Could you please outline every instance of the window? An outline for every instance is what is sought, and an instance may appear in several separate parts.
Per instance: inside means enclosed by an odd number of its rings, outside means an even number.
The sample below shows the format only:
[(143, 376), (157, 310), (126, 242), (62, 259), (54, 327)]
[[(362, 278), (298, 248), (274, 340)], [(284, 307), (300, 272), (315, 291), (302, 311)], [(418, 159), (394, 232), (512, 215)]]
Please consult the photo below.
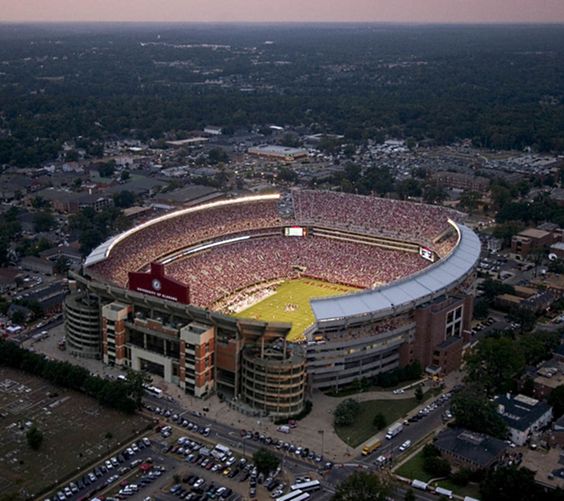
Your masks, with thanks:
[(445, 337), (447, 338), (453, 336), (460, 336), (462, 332), (463, 305), (461, 305), (447, 313), (446, 320)]

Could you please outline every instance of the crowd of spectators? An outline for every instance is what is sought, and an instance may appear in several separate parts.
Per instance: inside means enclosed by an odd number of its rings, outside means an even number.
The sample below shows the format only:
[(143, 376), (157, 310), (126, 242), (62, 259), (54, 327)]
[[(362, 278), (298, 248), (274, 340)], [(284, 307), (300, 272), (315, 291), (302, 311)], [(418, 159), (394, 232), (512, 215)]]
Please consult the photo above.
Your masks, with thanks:
[(92, 266), (93, 271), (121, 286), (127, 285), (128, 271), (137, 271), (145, 267), (150, 263), (176, 250), (185, 248), (199, 242), (215, 238), (227, 234), (253, 230), (268, 227), (280, 226), (281, 224), (276, 200), (267, 200), (211, 208), (185, 214), (145, 227), (118, 243), (112, 250), (109, 258)]
[(360, 288), (369, 288), (401, 278), (419, 271), (429, 264), (415, 253), (388, 250), (364, 244), (334, 240), (322, 237), (277, 237), (247, 240), (219, 247), (167, 265), (166, 274), (190, 286), (192, 304), (208, 308), (217, 301), (239, 289), (258, 283), (282, 278), (289, 279), (303, 274), (318, 279)]
[(312, 223), (322, 224), (354, 230), (358, 229), (362, 231), (377, 233), (394, 238), (430, 244), (449, 228), (448, 217), (455, 220), (460, 218), (460, 213), (443, 207), (397, 200), (337, 192), (310, 190), (293, 190), (293, 207), (296, 220), (303, 224)]
[[(443, 258), (456, 243), (455, 232), (448, 236), (448, 218), (457, 218), (459, 213), (442, 207), (327, 191), (295, 190), (284, 199), (285, 219), (281, 219), (279, 200), (264, 200), (207, 208), (169, 218), (142, 228), (117, 243), (107, 259), (91, 266), (93, 272), (120, 286), (127, 286), (128, 272), (145, 269), (149, 264), (181, 249), (229, 235), (251, 235), (265, 228), (277, 228), (291, 224), (317, 224), (427, 244)], [(289, 277), (298, 273), (292, 266), (307, 267), (307, 274), (323, 279), (365, 288), (388, 282), (420, 270), (426, 263), (414, 255), (404, 252), (386, 251), (374, 246), (316, 238), (295, 239), (279, 237), (266, 240), (253, 239), (244, 244), (224, 246), (213, 251), (170, 265), (169, 270), (178, 270), (178, 278), (197, 289), (200, 279), (208, 291), (194, 294), (199, 304), (206, 305), (231, 292), (257, 282), (276, 277)]]

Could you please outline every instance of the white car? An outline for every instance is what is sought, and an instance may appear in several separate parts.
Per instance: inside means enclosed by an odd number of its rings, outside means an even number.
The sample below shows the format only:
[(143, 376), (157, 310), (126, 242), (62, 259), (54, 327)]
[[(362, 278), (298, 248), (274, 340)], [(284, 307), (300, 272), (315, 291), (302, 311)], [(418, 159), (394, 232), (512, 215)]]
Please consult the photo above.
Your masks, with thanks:
[(410, 440), (406, 440), (400, 447), (399, 450), (403, 452), (404, 451), (408, 449), (411, 445), (411, 441)]

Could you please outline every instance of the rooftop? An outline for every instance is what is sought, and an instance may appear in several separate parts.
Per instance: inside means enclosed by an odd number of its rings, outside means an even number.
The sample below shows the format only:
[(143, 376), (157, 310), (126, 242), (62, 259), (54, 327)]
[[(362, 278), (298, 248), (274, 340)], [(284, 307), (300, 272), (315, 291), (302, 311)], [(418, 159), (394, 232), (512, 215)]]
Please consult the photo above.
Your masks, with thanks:
[(518, 430), (525, 431), (531, 427), (548, 412), (551, 411), (551, 407), (546, 403), (520, 394), (513, 397), (509, 394), (505, 395), (499, 395), (495, 397), (495, 403), (498, 407), (498, 413), (502, 416), (508, 427)]
[(377, 288), (340, 297), (335, 297), (324, 299), (315, 299), (310, 302), (318, 324), (329, 325), (333, 323), (340, 323), (344, 318), (369, 317), (373, 320), (387, 315), (393, 312), (398, 313), (403, 310), (428, 302), (443, 294), (456, 283), (461, 283), (473, 269), (480, 257), (481, 244), (477, 235), (469, 227), (451, 222), (454, 227), (458, 230), (460, 237), (459, 243), (447, 257), (438, 261), (417, 274)]
[(472, 432), (458, 428), (447, 428), (438, 435), (434, 445), (440, 450), (447, 452), (462, 458), (469, 462), (476, 464), (482, 467), (488, 467), (494, 462), (504, 453), (508, 446), (502, 440), (486, 435)]

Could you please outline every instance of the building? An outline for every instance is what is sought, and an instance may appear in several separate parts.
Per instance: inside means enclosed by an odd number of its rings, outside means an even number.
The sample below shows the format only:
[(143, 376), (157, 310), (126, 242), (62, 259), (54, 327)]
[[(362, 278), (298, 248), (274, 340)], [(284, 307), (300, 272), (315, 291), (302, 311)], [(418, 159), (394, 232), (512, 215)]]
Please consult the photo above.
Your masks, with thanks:
[(255, 156), (270, 159), (290, 162), (308, 157), (308, 154), (306, 150), (298, 148), (270, 145), (262, 145), (247, 149), (249, 154)]
[(223, 198), (224, 194), (213, 188), (201, 185), (190, 185), (180, 189), (168, 192), (158, 194), (154, 199), (156, 203), (182, 207), (188, 207), (209, 202)]
[(480, 470), (485, 470), (491, 468), (502, 459), (509, 446), (502, 440), (486, 435), (458, 428), (447, 428), (439, 433), (434, 442), (435, 447), (440, 451), (441, 455), (451, 463), (458, 467), (468, 469), (473, 471)]
[(495, 396), (494, 402), (498, 412), (505, 422), (509, 430), (511, 441), (517, 445), (523, 445), (539, 431), (550, 423), (552, 419), (552, 408), (546, 403), (530, 397), (519, 394), (513, 397), (510, 394)]
[(21, 259), (21, 266), (24, 270), (31, 271), (39, 273), (46, 275), (53, 275), (55, 271), (55, 263), (46, 259), (34, 256), (27, 256)]
[(480, 193), (484, 193), (488, 191), (490, 182), (488, 178), (458, 172), (440, 171), (432, 174), (432, 179), (439, 185), (449, 188), (473, 191)]
[(31, 290), (26, 299), (37, 302), (40, 307), (43, 314), (53, 314), (62, 312), (64, 299), (68, 291), (66, 284), (63, 282), (55, 282), (50, 284)]
[[(65, 302), (67, 335), (73, 350), (83, 356), (99, 356), (108, 364), (145, 370), (181, 387), (188, 394), (204, 398), (213, 392), (222, 394), (230, 404), (243, 412), (280, 418), (293, 416), (303, 408), (307, 390), (337, 388), (417, 361), (443, 375), (459, 365), (464, 331), (469, 328), (473, 311), (475, 272), (481, 249), (479, 239), (471, 229), (447, 217), (455, 213), (431, 205), (427, 210), (444, 214), (440, 225), (432, 218), (432, 235), (423, 247), (398, 233), (384, 235), (368, 230), (338, 227), (340, 222), (314, 221), (312, 210), (295, 210), (292, 194), (283, 200), (278, 193), (221, 200), (181, 209), (155, 218), (114, 237), (99, 246), (87, 257), (82, 274), (70, 273), (77, 286)], [(185, 283), (168, 271), (176, 261), (196, 256), (224, 255), (223, 250), (244, 243), (253, 249), (254, 243), (285, 240), (288, 246), (312, 237), (330, 246), (340, 239), (402, 253), (407, 260), (435, 261), (433, 265), (424, 264), (418, 273), (372, 287), (345, 295), (309, 300), (315, 322), (296, 341), (287, 340), (292, 324), (231, 316), (225, 308), (194, 302), (194, 291), (211, 289), (215, 283), (197, 282)], [(230, 261), (224, 269), (236, 279), (230, 291), (221, 286), (221, 301), (245, 293), (249, 288), (269, 286), (269, 277), (241, 288), (241, 276), (249, 270), (233, 268), (240, 260)], [(378, 204), (390, 204), (417, 217), (424, 209), (411, 203), (378, 199)], [(303, 274), (308, 270), (294, 264), (282, 273)], [(323, 206), (330, 192), (319, 192)], [(317, 195), (310, 194), (304, 204), (313, 203)], [(375, 203), (373, 197), (364, 197), (362, 203)], [(420, 225), (413, 224), (413, 231), (420, 235)], [(80, 338), (88, 345), (80, 351)]]
[(96, 211), (104, 210), (102, 209), (113, 206), (113, 199), (99, 194), (84, 193), (78, 192), (73, 192), (65, 190), (48, 188), (37, 193), (38, 196), (50, 202), (53, 208), (58, 212), (71, 214), (76, 213), (85, 208), (90, 208)]
[(553, 244), (557, 239), (554, 233), (544, 230), (533, 228), (529, 228), (512, 237), (511, 244), (511, 251), (516, 254), (525, 257), (532, 252), (536, 250), (543, 250)]
[(564, 448), (564, 415), (553, 422), (552, 429), (552, 436), (554, 441), (562, 448)]
[(207, 125), (204, 129), (204, 133), (209, 135), (216, 136), (222, 135), (223, 131), (223, 127)]
[(20, 283), (23, 283), (23, 278), (24, 274), (18, 268), (12, 267), (7, 267), (5, 268), (0, 268), (0, 293), (5, 293), (16, 289)]
[(560, 259), (564, 259), (564, 242), (556, 242), (550, 246), (550, 251), (548, 251), (552, 254), (554, 254)]

